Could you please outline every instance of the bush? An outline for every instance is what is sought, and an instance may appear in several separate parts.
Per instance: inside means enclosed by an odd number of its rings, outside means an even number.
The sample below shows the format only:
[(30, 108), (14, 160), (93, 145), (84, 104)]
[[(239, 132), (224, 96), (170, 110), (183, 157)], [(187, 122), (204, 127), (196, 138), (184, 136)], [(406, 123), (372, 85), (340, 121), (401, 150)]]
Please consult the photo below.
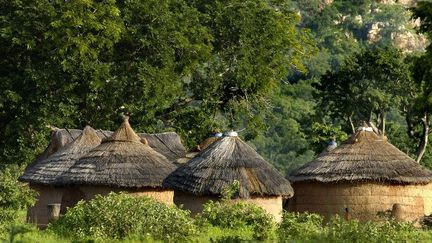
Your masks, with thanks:
[(339, 217), (335, 217), (328, 223), (328, 232), (325, 239), (325, 242), (364, 242), (377, 243), (408, 242), (406, 241), (416, 242), (420, 242), (419, 234), (412, 224), (404, 222), (397, 222), (393, 220), (386, 220), (382, 222), (360, 222), (356, 220), (346, 221)]
[(8, 230), (9, 226), (8, 226), (11, 222), (15, 222), (19, 217), (19, 213), (24, 209), (34, 204), (35, 200), (36, 192), (33, 191), (25, 184), (17, 181), (17, 178), (23, 173), (23, 168), (13, 165), (3, 167), (0, 173), (0, 233), (3, 233)]
[(412, 224), (398, 222), (391, 220), (387, 220), (380, 222), (360, 222), (356, 220), (347, 221), (337, 216), (333, 218), (326, 224), (323, 223), (323, 218), (317, 214), (299, 213), (289, 213), (285, 212), (283, 216), (283, 220), (278, 230), (278, 237), (280, 242), (326, 242), (330, 243), (347, 242), (364, 242), (375, 243), (398, 242), (404, 242), (408, 241), (417, 242), (421, 241), (419, 231), (414, 228)]
[(310, 242), (317, 241), (324, 236), (326, 230), (323, 226), (323, 219), (320, 215), (307, 213), (298, 213), (284, 212), (283, 216), (282, 221), (277, 231), (279, 240), (281, 242), (299, 241), (306, 242)]
[(275, 229), (275, 225), (273, 217), (260, 207), (246, 202), (224, 200), (216, 202), (211, 201), (205, 204), (203, 211), (200, 217), (202, 221), (213, 226), (230, 229), (252, 230), (253, 238), (257, 240), (265, 240), (274, 238)]
[(132, 238), (145, 239), (152, 238), (157, 240), (172, 241), (180, 241), (197, 234), (197, 229), (193, 219), (189, 217), (189, 212), (179, 209), (174, 206), (169, 206), (148, 197), (136, 197), (131, 195), (120, 193), (111, 193), (106, 196), (96, 196), (96, 198), (87, 202), (80, 202), (73, 208), (69, 209), (67, 213), (54, 223), (47, 228), (60, 235), (72, 238), (84, 239), (89, 238), (98, 239), (123, 239), (127, 237)]

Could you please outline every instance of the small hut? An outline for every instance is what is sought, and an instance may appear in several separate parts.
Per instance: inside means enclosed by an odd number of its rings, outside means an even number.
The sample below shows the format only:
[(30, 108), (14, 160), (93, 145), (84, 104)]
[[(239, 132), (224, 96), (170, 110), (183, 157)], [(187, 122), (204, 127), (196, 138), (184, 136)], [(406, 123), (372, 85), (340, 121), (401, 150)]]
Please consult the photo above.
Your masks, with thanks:
[(99, 194), (106, 194), (112, 191), (126, 191), (133, 194), (146, 196), (150, 196), (156, 199), (169, 204), (173, 204), (173, 190), (163, 187), (162, 182), (169, 174), (175, 170), (176, 166), (172, 163), (164, 156), (152, 149), (148, 144), (147, 140), (142, 140), (132, 129), (126, 117), (120, 127), (109, 137), (103, 140), (101, 144), (90, 151), (80, 159), (56, 180), (56, 185), (63, 186), (79, 186), (86, 199), (90, 199)]
[(282, 197), (292, 197), (293, 193), (291, 185), (273, 166), (266, 161), (251, 147), (239, 138), (235, 132), (231, 132), (230, 134), (216, 141), (187, 163), (180, 167), (165, 180), (164, 185), (175, 189), (175, 193), (174, 202), (178, 205), (182, 205), (194, 214), (202, 211), (203, 205), (210, 200), (216, 200), (220, 199), (221, 194), (226, 187), (236, 180), (240, 182), (240, 188), (238, 192), (237, 198), (243, 200), (253, 203), (260, 206), (273, 215), (278, 221), (281, 219), (282, 205)]
[(51, 213), (48, 207), (61, 206), (60, 211), (64, 212), (66, 208), (75, 205), (79, 200), (83, 198), (79, 190), (71, 188), (61, 188), (53, 186), (55, 181), (59, 176), (70, 168), (75, 162), (78, 159), (90, 150), (100, 144), (101, 140), (97, 135), (95, 130), (87, 126), (76, 139), (48, 157), (44, 159), (40, 159), (33, 163), (26, 170), (19, 180), (24, 182), (28, 182), (31, 188), (38, 192), (38, 196), (36, 204), (28, 209), (28, 213), (27, 217), (29, 222), (36, 223), (39, 227), (43, 227), (49, 222)]
[(355, 218), (362, 221), (379, 219), (378, 214), (390, 211), (395, 208), (399, 208), (398, 218), (409, 221), (414, 221), (421, 217), (432, 213), (432, 172), (418, 164), (414, 160), (387, 141), (386, 137), (377, 134), (369, 127), (362, 127), (344, 143), (340, 146), (330, 151), (322, 153), (313, 161), (292, 172), (289, 176), (295, 191), (295, 196), (289, 200), (288, 207), (290, 211), (304, 212), (306, 211), (323, 215), (327, 219), (336, 214), (350, 218)]

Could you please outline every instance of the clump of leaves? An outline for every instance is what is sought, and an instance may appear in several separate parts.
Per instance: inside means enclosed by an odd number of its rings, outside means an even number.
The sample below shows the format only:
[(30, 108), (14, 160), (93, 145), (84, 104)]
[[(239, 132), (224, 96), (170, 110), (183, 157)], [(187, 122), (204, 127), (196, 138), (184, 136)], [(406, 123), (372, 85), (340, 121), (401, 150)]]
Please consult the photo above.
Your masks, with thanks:
[(324, 242), (374, 242), (378, 243), (393, 242), (405, 242), (409, 240), (413, 242), (419, 242), (420, 240), (418, 230), (417, 232), (412, 224), (405, 222), (399, 222), (392, 220), (386, 220), (382, 222), (374, 222), (370, 221), (366, 222), (360, 222), (356, 220), (345, 221), (345, 220), (339, 217), (335, 217), (327, 224), (327, 232)]
[(233, 183), (223, 190), (221, 201), (210, 201), (204, 205), (202, 213), (200, 217), (203, 222), (218, 227), (230, 229), (239, 229), (252, 230), (254, 239), (259, 240), (263, 240), (272, 239), (275, 235), (275, 223), (273, 217), (260, 207), (240, 200), (231, 200), (231, 198), (238, 190), (241, 184), (237, 181), (234, 181)]
[(188, 211), (182, 210), (174, 206), (170, 206), (147, 197), (137, 197), (122, 193), (111, 193), (106, 196), (97, 195), (92, 201), (80, 202), (73, 208), (69, 209), (67, 213), (54, 223), (49, 225), (49, 229), (58, 234), (63, 236), (80, 239), (90, 238), (109, 239), (123, 239), (127, 237), (144, 237), (143, 239), (151, 238), (157, 240), (170, 241), (183, 241), (188, 238), (197, 234), (197, 228)]
[(8, 229), (8, 225), (16, 220), (20, 211), (34, 204), (35, 200), (36, 193), (29, 188), (26, 184), (17, 181), (18, 176), (22, 174), (22, 168), (15, 165), (11, 165), (4, 168), (0, 173), (0, 231), (5, 231)]
[(384, 220), (380, 222), (361, 222), (357, 220), (352, 220), (346, 221), (345, 219), (335, 216), (326, 223), (324, 223), (323, 219), (320, 215), (307, 213), (297, 213), (285, 212), (283, 216), (282, 222), (277, 230), (279, 242), (326, 242), (330, 243), (345, 242), (374, 242), (378, 243), (391, 242), (406, 242), (408, 239), (413, 242), (417, 242), (421, 241), (419, 233), (412, 224), (404, 222), (397, 222), (393, 220)]
[(300, 213), (284, 212), (282, 221), (277, 231), (278, 235), (279, 241), (283, 242), (288, 241), (295, 241), (300, 239), (304, 242), (309, 242), (314, 241), (320, 239), (326, 230), (323, 226), (323, 217), (317, 214), (305, 213)]

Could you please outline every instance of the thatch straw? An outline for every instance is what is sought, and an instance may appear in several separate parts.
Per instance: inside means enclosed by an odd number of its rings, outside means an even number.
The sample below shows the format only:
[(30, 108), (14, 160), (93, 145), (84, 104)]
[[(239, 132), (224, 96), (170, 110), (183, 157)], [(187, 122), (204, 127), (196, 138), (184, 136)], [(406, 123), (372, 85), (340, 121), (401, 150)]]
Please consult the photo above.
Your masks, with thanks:
[[(151, 134), (143, 133), (138, 133), (138, 136), (142, 139), (146, 139), (148, 142), (150, 147), (159, 153), (165, 156), (168, 160), (173, 162), (182, 157), (186, 154), (186, 150), (181, 141), (180, 137), (177, 133), (173, 132), (166, 132), (162, 133)], [(43, 153), (34, 161), (33, 161), (30, 167), (40, 161), (47, 158), (52, 154), (59, 150), (60, 148), (73, 141), (82, 133), (82, 130), (76, 129), (56, 129), (52, 131), (51, 139), (50, 143)], [(107, 138), (113, 134), (113, 131), (100, 130), (96, 130), (98, 136), (102, 139)]]
[(271, 165), (266, 161), (252, 148), (238, 137), (225, 137), (215, 142), (187, 163), (180, 167), (165, 180), (164, 185), (176, 189), (198, 195), (220, 195), (226, 187), (236, 180), (240, 182), (239, 198), (248, 198), (252, 195), (278, 195), (288, 197), (293, 195), (293, 190), (289, 182)]
[(432, 182), (432, 172), (417, 163), (407, 155), (388, 142), (386, 138), (378, 135), (372, 131), (362, 129), (353, 135), (348, 141), (331, 151), (322, 154), (313, 161), (304, 165), (290, 174), (289, 179), (294, 182), (303, 181), (335, 182), (350, 181), (368, 181), (385, 182), (399, 184), (422, 184)]
[(80, 159), (66, 172), (56, 181), (56, 185), (89, 185), (130, 188), (153, 187), (151, 188), (161, 187), (164, 179), (176, 168), (174, 164), (168, 161), (165, 157), (154, 150), (149, 146), (142, 143), (140, 138), (131, 128), (127, 118), (126, 118), (118, 130), (113, 133), (110, 137), (102, 141), (101, 145), (97, 146)]
[(69, 169), (75, 162), (78, 159), (90, 150), (100, 144), (101, 140), (97, 135), (95, 130), (88, 126), (87, 126), (77, 138), (72, 142), (63, 147), (49, 157), (43, 160), (41, 160), (31, 166), (29, 166), (19, 180), (26, 182), (42, 184), (48, 185), (53, 183), (61, 174)]

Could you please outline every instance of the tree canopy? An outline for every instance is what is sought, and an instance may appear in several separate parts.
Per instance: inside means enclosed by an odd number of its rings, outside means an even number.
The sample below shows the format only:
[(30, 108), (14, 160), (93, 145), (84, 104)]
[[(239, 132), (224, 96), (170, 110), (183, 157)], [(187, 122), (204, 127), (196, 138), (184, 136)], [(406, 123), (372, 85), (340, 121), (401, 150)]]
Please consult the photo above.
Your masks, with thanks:
[(192, 145), (204, 137), (212, 127), (249, 126), (251, 136), (255, 136), (261, 116), (269, 96), (280, 81), (293, 70), (305, 71), (303, 61), (314, 48), (313, 42), (307, 32), (295, 27), (301, 19), (284, 1), (239, 1), (235, 0), (213, 1), (193, 1), (175, 0), (153, 1), (95, 1), (91, 0), (59, 1), (14, 0), (1, 2), (0, 22), (1, 68), (0, 128), (2, 161), (9, 163), (28, 162), (38, 153), (46, 142), (48, 125), (60, 127), (79, 127), (82, 122), (89, 122), (97, 128), (113, 129), (121, 112), (132, 113), (132, 121), (137, 129), (148, 132), (175, 130), (184, 136), (187, 144)]

